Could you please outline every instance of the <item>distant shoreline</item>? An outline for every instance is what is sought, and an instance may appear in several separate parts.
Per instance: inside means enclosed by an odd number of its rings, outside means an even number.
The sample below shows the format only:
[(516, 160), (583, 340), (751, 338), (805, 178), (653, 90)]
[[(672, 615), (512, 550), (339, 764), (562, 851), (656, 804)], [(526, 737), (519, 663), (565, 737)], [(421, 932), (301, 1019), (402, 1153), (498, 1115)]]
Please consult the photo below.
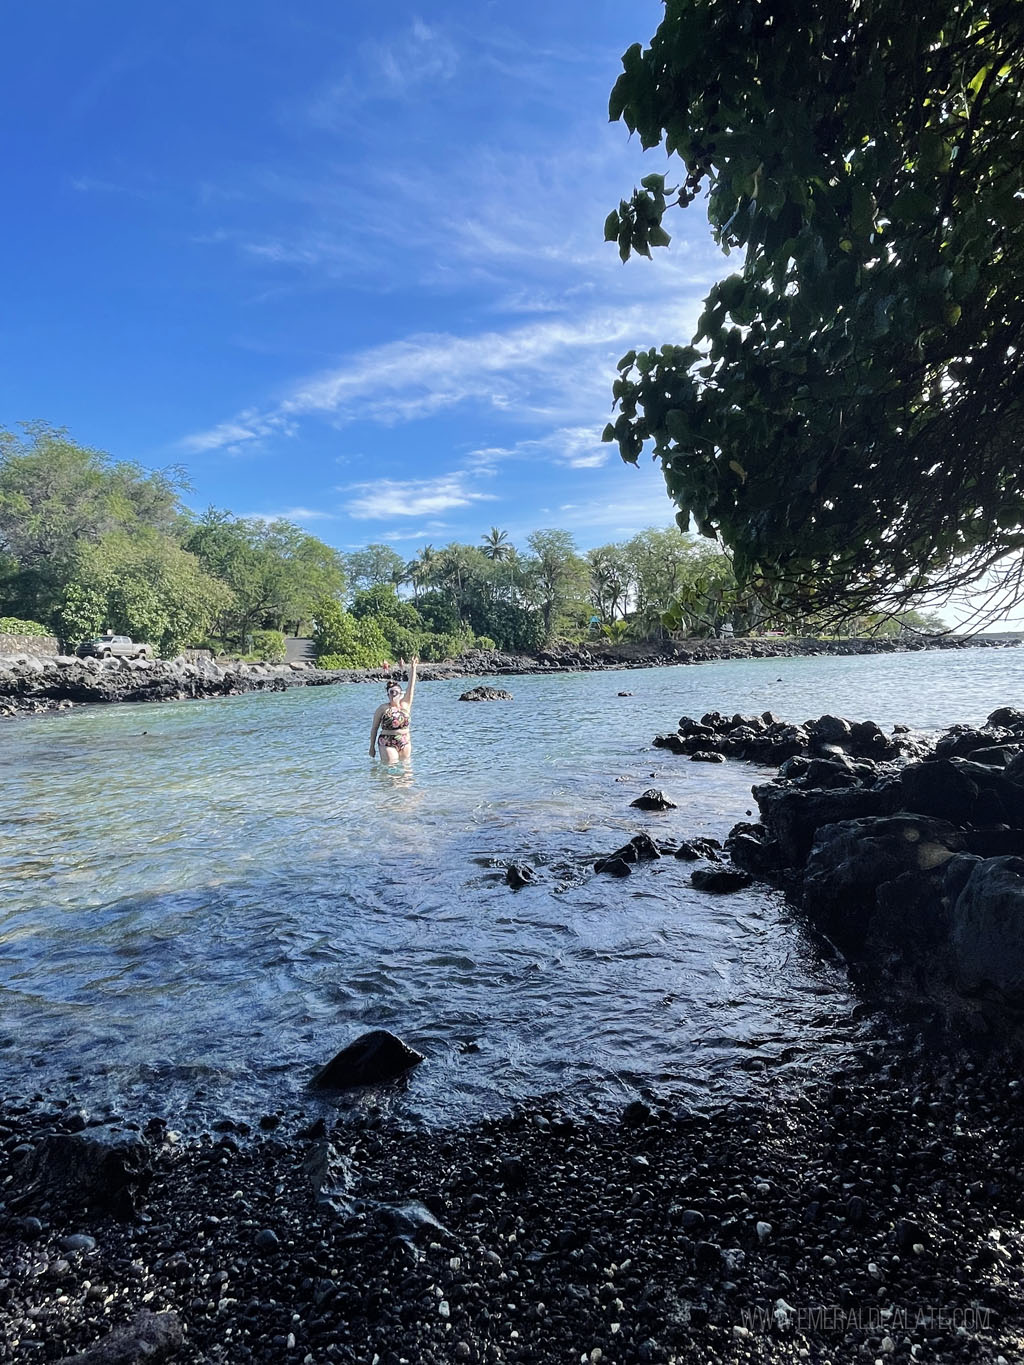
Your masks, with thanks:
[[(22, 653), (0, 657), (0, 719), (62, 711), (79, 705), (204, 699), (260, 691), (282, 691), (292, 687), (379, 682), (387, 675), (384, 669), (321, 670), (302, 664), (271, 665), (175, 660), (100, 660)], [(555, 646), (530, 655), (511, 655), (496, 651), (470, 651), (454, 662), (420, 664), (421, 681), (679, 666), (742, 659), (871, 655), (971, 648), (1016, 648), (1023, 640), (1015, 636), (945, 636), (890, 639), (838, 639), (755, 637), (726, 640), (693, 640), (646, 645), (597, 641), (576, 645)]]

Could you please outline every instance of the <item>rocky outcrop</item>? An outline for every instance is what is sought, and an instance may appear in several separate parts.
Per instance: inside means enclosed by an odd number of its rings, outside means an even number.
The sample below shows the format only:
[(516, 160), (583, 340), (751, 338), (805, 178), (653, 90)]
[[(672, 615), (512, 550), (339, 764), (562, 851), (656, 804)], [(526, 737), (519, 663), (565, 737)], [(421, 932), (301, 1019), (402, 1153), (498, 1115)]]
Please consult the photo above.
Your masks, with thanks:
[[(888, 736), (872, 721), (852, 723), (829, 714), (798, 724), (782, 721), (768, 711), (758, 715), (724, 716), (717, 712), (707, 713), (698, 720), (685, 716), (680, 719), (677, 731), (656, 736), (653, 741), (655, 747), (664, 748), (678, 754), (706, 760), (716, 755), (768, 765), (780, 764), (789, 759), (823, 759), (844, 764), (860, 759), (875, 761), (926, 752), (927, 744), (903, 728)], [(793, 769), (786, 776), (799, 776), (801, 770)]]
[(487, 686), (478, 686), (465, 692), (459, 697), (459, 701), (472, 702), (500, 700), (513, 700), (513, 695), (507, 691)]
[[(811, 921), (851, 957), (868, 965), (875, 977), (905, 986), (920, 997), (942, 1003), (947, 1018), (976, 1027), (980, 1023), (1024, 1041), (1024, 712), (1000, 707), (982, 727), (952, 726), (922, 755), (922, 742), (901, 736), (886, 739), (883, 759), (857, 758), (857, 736), (873, 733), (863, 726), (832, 725), (827, 742), (839, 749), (826, 759), (803, 755), (788, 758), (773, 781), (753, 787), (761, 820), (735, 826), (726, 845), (735, 864), (755, 876), (784, 886)], [(814, 725), (799, 727), (814, 739)]]

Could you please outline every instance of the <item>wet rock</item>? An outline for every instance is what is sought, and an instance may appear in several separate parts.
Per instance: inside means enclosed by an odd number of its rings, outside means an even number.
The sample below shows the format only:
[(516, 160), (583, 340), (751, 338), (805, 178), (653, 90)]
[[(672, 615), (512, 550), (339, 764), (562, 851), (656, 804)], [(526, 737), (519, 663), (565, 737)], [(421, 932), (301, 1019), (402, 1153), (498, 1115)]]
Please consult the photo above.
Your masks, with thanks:
[(629, 804), (633, 807), (645, 810), (661, 811), (669, 809), (676, 809), (678, 805), (668, 799), (661, 790), (652, 788), (645, 791)]
[(777, 841), (769, 839), (763, 826), (759, 824), (749, 824), (745, 822), (733, 827), (726, 842), (726, 848), (734, 864), (759, 879), (772, 880), (781, 869), (782, 863), (781, 853)]
[(615, 855), (596, 860), (594, 867), (594, 872), (620, 877), (625, 877), (631, 875), (631, 864), (625, 858)]
[[(661, 853), (651, 836), (644, 832), (633, 837), (628, 843), (612, 853), (597, 860), (594, 865), (595, 872), (602, 872), (618, 876), (628, 875), (629, 866), (642, 861), (652, 861), (661, 857)], [(627, 871), (621, 870), (624, 865)]]
[(58, 1365), (116, 1365), (152, 1365), (156, 1362), (171, 1359), (184, 1345), (184, 1336), (181, 1319), (174, 1311), (155, 1313), (143, 1309), (128, 1325), (117, 1328), (85, 1350), (64, 1358)]
[(513, 695), (505, 690), (481, 685), (468, 690), (459, 697), (460, 701), (472, 702), (502, 700), (514, 700)]
[(992, 712), (987, 719), (986, 726), (992, 728), (1005, 728), (1013, 731), (1024, 732), (1024, 710), (1011, 707), (1002, 707)]
[(365, 1034), (342, 1050), (317, 1073), (312, 1082), (314, 1089), (342, 1089), (387, 1083), (405, 1074), (424, 1060), (424, 1055), (409, 1047), (389, 1030), (375, 1030)]
[(513, 890), (517, 890), (524, 886), (532, 884), (537, 880), (535, 871), (529, 864), (510, 864), (505, 873), (505, 881)]
[(979, 792), (977, 784), (953, 760), (938, 760), (925, 763), (911, 765), (899, 775), (905, 809), (922, 815), (929, 815), (946, 820), (969, 819)]
[(725, 894), (746, 888), (752, 884), (753, 878), (750, 874), (734, 868), (719, 867), (697, 868), (691, 875), (690, 880), (695, 889), (717, 894)]
[(351, 1160), (330, 1141), (325, 1139), (315, 1143), (303, 1158), (302, 1169), (311, 1186), (316, 1204), (323, 1209), (344, 1218), (351, 1217), (356, 1207), (354, 1198), (355, 1176)]
[(722, 846), (718, 840), (706, 837), (682, 841), (674, 853), (675, 857), (681, 860), (692, 861), (703, 859), (715, 862), (720, 861), (720, 853)]
[(716, 763), (721, 763), (725, 762), (725, 757), (722, 753), (704, 750), (698, 750), (690, 754), (690, 758), (692, 762)]

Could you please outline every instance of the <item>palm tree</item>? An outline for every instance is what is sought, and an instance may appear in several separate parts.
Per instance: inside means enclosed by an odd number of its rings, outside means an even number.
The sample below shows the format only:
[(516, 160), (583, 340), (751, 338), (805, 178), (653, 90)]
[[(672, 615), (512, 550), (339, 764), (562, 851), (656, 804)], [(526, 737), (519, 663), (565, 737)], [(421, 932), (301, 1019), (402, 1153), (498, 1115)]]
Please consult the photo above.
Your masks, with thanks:
[(500, 530), (496, 527), (492, 527), (489, 532), (481, 537), (483, 545), (483, 554), (490, 560), (496, 562), (508, 559), (514, 547), (509, 544), (507, 532)]

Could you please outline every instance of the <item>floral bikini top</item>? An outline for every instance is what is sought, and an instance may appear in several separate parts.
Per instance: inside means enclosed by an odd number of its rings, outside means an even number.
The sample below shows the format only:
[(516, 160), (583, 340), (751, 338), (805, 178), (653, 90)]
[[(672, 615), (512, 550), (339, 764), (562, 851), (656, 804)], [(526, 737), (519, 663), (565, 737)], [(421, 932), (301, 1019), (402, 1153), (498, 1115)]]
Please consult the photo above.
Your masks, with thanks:
[(381, 727), (391, 731), (396, 731), (407, 728), (409, 724), (409, 718), (405, 711), (398, 705), (389, 705), (385, 709), (381, 718)]

